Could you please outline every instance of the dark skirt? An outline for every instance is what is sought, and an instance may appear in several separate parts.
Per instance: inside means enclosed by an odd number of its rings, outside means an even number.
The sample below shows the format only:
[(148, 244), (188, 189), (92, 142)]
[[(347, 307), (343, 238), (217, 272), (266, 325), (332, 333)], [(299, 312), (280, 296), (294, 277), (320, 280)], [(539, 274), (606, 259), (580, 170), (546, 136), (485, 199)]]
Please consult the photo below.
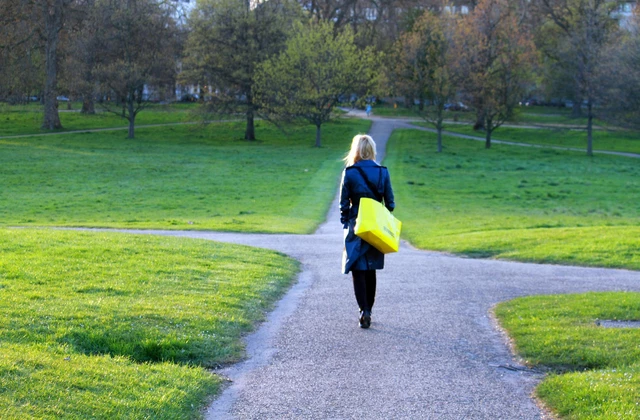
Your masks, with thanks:
[(348, 274), (352, 270), (362, 271), (384, 269), (384, 254), (354, 234), (355, 219), (349, 221), (347, 229), (344, 229), (344, 246), (342, 264), (342, 270), (344, 274)]

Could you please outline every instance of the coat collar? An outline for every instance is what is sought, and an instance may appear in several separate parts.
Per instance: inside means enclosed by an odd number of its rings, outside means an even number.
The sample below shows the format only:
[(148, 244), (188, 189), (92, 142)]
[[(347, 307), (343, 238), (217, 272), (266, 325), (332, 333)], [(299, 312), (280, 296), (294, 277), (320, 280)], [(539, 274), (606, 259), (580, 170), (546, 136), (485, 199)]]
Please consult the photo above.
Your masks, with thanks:
[(353, 165), (356, 166), (378, 166), (380, 165), (373, 160), (360, 160)]

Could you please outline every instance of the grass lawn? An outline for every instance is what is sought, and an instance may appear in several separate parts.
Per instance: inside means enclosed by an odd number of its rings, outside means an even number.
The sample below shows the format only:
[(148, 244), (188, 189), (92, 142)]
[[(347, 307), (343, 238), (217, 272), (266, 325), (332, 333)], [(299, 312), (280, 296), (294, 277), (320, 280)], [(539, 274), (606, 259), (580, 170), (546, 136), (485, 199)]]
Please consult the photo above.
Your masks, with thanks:
[[(587, 139), (586, 130), (578, 130), (543, 128), (539, 129), (529, 128), (499, 127), (492, 135), (492, 139), (534, 144), (549, 145), (584, 149), (586, 154), (586, 145)], [(593, 144), (594, 150), (599, 150), (640, 153), (640, 133), (636, 131), (610, 130), (594, 130)], [(484, 139), (484, 133), (474, 131), (471, 125), (458, 125), (448, 124), (445, 129), (447, 131), (474, 136)], [(429, 126), (421, 123), (420, 125)]]
[[(0, 103), (0, 137), (5, 136), (40, 133), (49, 133), (50, 131), (41, 129), (43, 118), (43, 108), (40, 104), (18, 105), (9, 105)], [(136, 119), (136, 125), (172, 123), (194, 121), (199, 121), (202, 117), (198, 115), (199, 104), (177, 103), (165, 105), (152, 104), (146, 109), (140, 112)], [(97, 113), (93, 115), (85, 115), (78, 112), (71, 112), (66, 111), (66, 104), (61, 102), (59, 115), (63, 127), (62, 131), (69, 131), (117, 127), (128, 127), (128, 121), (120, 116), (109, 112), (100, 112), (98, 103), (96, 106)], [(81, 104), (74, 103), (73, 108), (77, 111), (81, 108)]]
[(206, 127), (182, 126), (139, 129), (134, 140), (126, 140), (126, 132), (85, 133), (0, 140), (0, 175), (3, 185), (0, 191), (0, 225), (123, 227), (131, 228), (208, 229), (227, 231), (310, 233), (323, 221), (336, 189), (342, 166), (341, 157), (346, 153), (353, 135), (368, 130), (370, 122), (348, 119), (323, 125), (323, 148), (314, 148), (315, 127), (307, 125), (290, 126), (286, 135), (264, 122), (257, 122), (258, 142), (243, 141), (244, 123), (215, 123)]
[[(518, 124), (551, 125), (582, 126), (586, 127), (587, 121), (586, 117), (575, 118), (571, 116), (571, 110), (566, 108), (548, 107), (543, 107), (539, 106), (529, 107), (520, 106), (515, 109), (513, 117), (506, 124)], [(396, 109), (390, 104), (385, 104), (374, 105), (373, 112), (374, 115), (386, 117), (405, 117), (418, 118), (417, 107), (407, 108), (401, 103)], [(452, 120), (473, 123), (476, 117), (474, 111), (445, 111), (445, 120)], [(594, 120), (594, 125), (607, 125), (599, 120)]]
[[(587, 123), (587, 117), (572, 117), (572, 113), (570, 109), (564, 108), (535, 106), (531, 107), (520, 106), (515, 108), (513, 116), (508, 123), (536, 124), (557, 124), (575, 126), (582, 126), (586, 127)], [(599, 125), (603, 123), (598, 120), (594, 120), (594, 125)]]
[(640, 340), (640, 329), (624, 328), (604, 328), (596, 325), (595, 320), (640, 320), (640, 293), (619, 292), (570, 295), (542, 296), (525, 297), (499, 304), (496, 308), (495, 313), (514, 341), (516, 350), (530, 365), (551, 368), (552, 372), (537, 388), (537, 394), (553, 411), (567, 419), (627, 419), (640, 418)]
[(0, 229), (0, 305), (4, 308), (0, 315), (0, 418), (134, 418), (187, 419), (197, 417), (222, 380), (204, 369), (237, 360), (244, 352), (240, 339), (291, 283), (298, 269), (296, 262), (274, 252), (201, 240), (108, 233), (60, 231), (33, 229)]
[(640, 269), (640, 181), (640, 164), (637, 159), (613, 156), (599, 156), (589, 159), (581, 153), (498, 145), (487, 151), (482, 143), (444, 136), (444, 153), (437, 155), (435, 134), (411, 130), (398, 130), (392, 135), (385, 164), (390, 168), (398, 205), (397, 216), (403, 223), (403, 237), (421, 248), (458, 253), (476, 257), (490, 257), (527, 261)]

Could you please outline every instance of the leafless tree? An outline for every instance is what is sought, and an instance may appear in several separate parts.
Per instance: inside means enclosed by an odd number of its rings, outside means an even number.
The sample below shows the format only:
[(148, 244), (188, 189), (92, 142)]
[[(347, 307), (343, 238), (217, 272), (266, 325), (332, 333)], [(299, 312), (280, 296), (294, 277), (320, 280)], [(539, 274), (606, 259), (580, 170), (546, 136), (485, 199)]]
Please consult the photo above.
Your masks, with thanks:
[[(32, 31), (27, 22), (0, 21), (0, 98), (15, 103), (25, 102), (32, 95), (40, 95), (43, 88), (44, 65), (43, 60), (42, 46), (37, 37), (29, 35)], [(0, 19), (7, 20), (9, 14), (3, 14)]]
[(455, 50), (456, 63), (458, 76), (461, 81), (463, 93), (475, 110), (485, 132), (485, 146), (490, 149), (492, 132), (506, 121), (512, 114), (513, 109), (523, 95), (535, 60), (535, 47), (529, 35), (521, 25), (517, 9), (506, 0), (480, 0), (471, 14), (465, 17), (457, 27)]
[[(162, 87), (174, 83), (178, 53), (177, 49), (176, 26), (172, 12), (168, 5), (154, 0), (97, 0), (96, 4), (98, 20), (96, 23), (95, 38), (96, 65), (93, 73), (96, 79), (101, 85), (104, 92), (115, 100), (104, 104), (107, 109), (127, 119), (129, 123), (129, 138), (134, 138), (135, 120), (137, 116), (148, 104), (150, 92), (144, 90), (152, 88), (159, 92)], [(113, 102), (121, 106), (119, 110), (114, 109)]]
[(640, 127), (640, 8), (637, 8), (633, 17), (627, 24), (626, 30), (620, 32), (619, 36), (611, 43), (611, 47), (605, 54), (603, 68), (600, 81), (605, 93), (601, 99), (601, 105), (602, 117), (617, 124), (634, 128)]
[(396, 42), (388, 59), (387, 69), (390, 88), (394, 93), (417, 98), (419, 102), (417, 114), (435, 127), (437, 131), (437, 151), (442, 152), (442, 136), (445, 106), (456, 94), (458, 86), (452, 54), (453, 35), (456, 21), (451, 15), (438, 15), (427, 10), (415, 21), (410, 30), (404, 33)]
[(548, 33), (543, 36), (547, 41), (543, 49), (556, 64), (555, 71), (564, 71), (571, 80), (571, 84), (576, 90), (574, 97), (579, 101), (586, 103), (587, 119), (587, 152), (588, 156), (593, 156), (593, 131), (594, 105), (602, 92), (602, 86), (599, 81), (605, 53), (612, 37), (619, 28), (618, 23), (613, 14), (620, 2), (615, 0), (537, 0), (537, 6), (539, 11), (544, 17), (551, 28), (547, 27)]
[(66, 20), (76, 4), (82, 0), (0, 0), (0, 9), (3, 13), (5, 31), (10, 31), (20, 25), (22, 30), (18, 31), (21, 35), (21, 39), (12, 39), (13, 44), (25, 43), (36, 38), (42, 43), (44, 59), (44, 86), (43, 90), (44, 116), (42, 127), (46, 129), (54, 129), (61, 128), (57, 107), (58, 59), (60, 33), (64, 28)]
[(212, 93), (205, 92), (208, 96), (206, 104), (210, 113), (216, 114), (243, 113), (246, 118), (245, 140), (256, 140), (254, 118), (261, 108), (254, 99), (254, 80), (256, 69), (259, 63), (282, 50), (294, 22), (301, 19), (302, 14), (299, 4), (286, 0), (272, 0), (260, 4), (254, 8), (247, 4), (234, 0), (207, 0), (199, 3), (190, 20), (191, 31), (186, 43), (181, 80), (186, 83), (198, 84), (209, 87)]
[(82, 105), (81, 112), (85, 114), (95, 114), (94, 98), (96, 94), (97, 83), (95, 79), (94, 72), (97, 61), (97, 42), (98, 38), (96, 32), (99, 27), (101, 18), (95, 0), (87, 0), (76, 9), (76, 13), (68, 20), (65, 30), (62, 34), (61, 80), (63, 87), (72, 97), (82, 98)]

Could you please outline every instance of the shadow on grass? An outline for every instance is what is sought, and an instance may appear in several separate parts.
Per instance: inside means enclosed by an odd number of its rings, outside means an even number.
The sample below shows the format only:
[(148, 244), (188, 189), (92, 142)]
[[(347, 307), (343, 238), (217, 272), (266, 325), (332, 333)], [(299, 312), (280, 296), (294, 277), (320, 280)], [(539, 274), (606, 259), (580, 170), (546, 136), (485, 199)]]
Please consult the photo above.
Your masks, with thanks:
[(155, 363), (170, 362), (185, 365), (198, 365), (208, 368), (217, 367), (223, 364), (237, 361), (242, 354), (243, 344), (233, 338), (251, 330), (251, 322), (245, 321), (216, 320), (216, 328), (194, 334), (191, 328), (184, 327), (189, 332), (180, 332), (180, 325), (176, 324), (176, 319), (155, 316), (151, 317), (133, 317), (108, 320), (101, 320), (98, 325), (77, 326), (55, 340), (60, 344), (69, 346), (76, 352), (86, 355), (102, 355), (125, 357), (136, 363)]
[(59, 342), (69, 345), (77, 352), (87, 355), (98, 355), (125, 356), (138, 363), (155, 363), (168, 361), (182, 363), (186, 363), (196, 355), (190, 349), (198, 344), (192, 340), (180, 339), (173, 335), (150, 337), (140, 331), (121, 329), (87, 330), (73, 331), (60, 338)]

